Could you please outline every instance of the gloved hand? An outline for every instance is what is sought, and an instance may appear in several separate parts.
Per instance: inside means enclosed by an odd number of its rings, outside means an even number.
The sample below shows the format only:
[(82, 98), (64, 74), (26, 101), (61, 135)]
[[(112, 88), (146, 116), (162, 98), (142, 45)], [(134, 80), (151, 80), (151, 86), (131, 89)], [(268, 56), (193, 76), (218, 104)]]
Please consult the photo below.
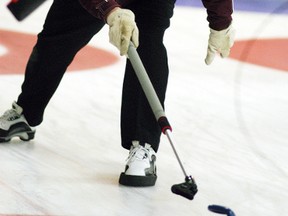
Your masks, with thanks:
[(139, 43), (139, 31), (136, 25), (135, 21), (135, 17), (134, 13), (130, 10), (126, 9), (116, 8), (107, 16), (107, 23), (109, 26), (109, 41), (120, 50), (120, 56), (125, 55), (127, 54), (130, 41), (136, 46), (134, 47), (138, 47)]
[(210, 32), (208, 44), (207, 55), (205, 59), (205, 63), (209, 65), (211, 64), (215, 57), (216, 53), (220, 53), (221, 58), (228, 57), (230, 53), (230, 48), (233, 46), (234, 42), (235, 35), (235, 31), (231, 24), (228, 28), (220, 31), (215, 31), (217, 30), (210, 29)]

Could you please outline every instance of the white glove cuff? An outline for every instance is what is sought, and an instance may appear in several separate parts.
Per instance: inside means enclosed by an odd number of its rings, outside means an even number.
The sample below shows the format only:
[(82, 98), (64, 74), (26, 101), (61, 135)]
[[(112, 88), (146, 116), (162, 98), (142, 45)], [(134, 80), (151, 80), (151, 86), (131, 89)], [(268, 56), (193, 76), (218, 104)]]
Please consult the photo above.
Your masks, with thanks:
[(135, 16), (133, 12), (129, 10), (125, 9), (118, 8), (116, 9), (109, 14), (106, 20), (108, 25), (110, 26), (113, 25), (113, 21), (114, 23), (116, 19), (121, 19), (119, 18), (125, 19), (129, 19), (134, 21), (135, 20)]
[(227, 34), (231, 29), (233, 29), (232, 25), (232, 21), (231, 24), (225, 29), (218, 31), (220, 30), (215, 30), (211, 28), (210, 27), (210, 31), (212, 34), (223, 35)]

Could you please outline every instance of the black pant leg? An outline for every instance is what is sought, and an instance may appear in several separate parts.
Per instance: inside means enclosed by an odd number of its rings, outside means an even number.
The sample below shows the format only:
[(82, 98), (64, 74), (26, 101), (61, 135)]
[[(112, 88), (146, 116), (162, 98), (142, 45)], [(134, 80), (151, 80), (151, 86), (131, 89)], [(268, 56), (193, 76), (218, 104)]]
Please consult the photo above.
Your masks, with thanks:
[[(140, 32), (139, 39), (140, 44), (137, 50), (163, 107), (164, 107), (164, 103), (168, 77), (169, 72), (166, 48), (163, 43), (164, 32), (169, 26), (173, 11), (175, 0), (136, 0), (127, 7), (134, 12), (136, 17), (136, 22)], [(130, 148), (132, 140), (137, 140), (141, 143), (147, 143), (151, 144), (153, 149), (157, 151), (159, 146), (161, 131), (146, 98), (129, 60), (127, 62), (123, 86), (121, 116), (121, 126), (122, 146), (127, 149)]]
[(72, 61), (77, 52), (88, 43), (93, 36), (103, 27), (104, 22), (90, 15), (80, 4), (78, 0), (54, 0), (46, 18), (42, 32), (38, 35), (38, 39), (27, 64), (25, 74), (25, 78), (22, 87), (22, 91), (18, 98), (17, 103), (23, 108), (25, 117), (31, 126), (39, 125), (42, 121), (45, 108), (56, 90), (67, 68)]

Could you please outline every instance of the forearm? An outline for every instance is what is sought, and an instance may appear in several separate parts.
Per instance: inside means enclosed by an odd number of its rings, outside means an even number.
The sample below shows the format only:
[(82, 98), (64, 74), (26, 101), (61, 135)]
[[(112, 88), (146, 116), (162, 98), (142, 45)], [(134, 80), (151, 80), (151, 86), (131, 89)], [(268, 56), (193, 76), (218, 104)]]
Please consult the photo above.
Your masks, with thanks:
[(233, 6), (233, 0), (202, 0), (204, 6), (207, 10), (208, 15), (207, 19), (209, 23), (209, 27), (215, 30), (221, 30), (225, 29), (230, 25), (232, 20)]

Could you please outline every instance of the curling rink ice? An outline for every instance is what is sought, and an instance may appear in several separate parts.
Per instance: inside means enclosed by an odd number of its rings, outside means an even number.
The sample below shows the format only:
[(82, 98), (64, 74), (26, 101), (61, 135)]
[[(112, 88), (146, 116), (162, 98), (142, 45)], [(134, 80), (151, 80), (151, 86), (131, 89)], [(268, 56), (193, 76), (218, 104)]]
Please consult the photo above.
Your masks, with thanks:
[[(194, 176), (199, 190), (194, 199), (190, 201), (174, 194), (169, 190), (173, 184), (184, 182), (184, 177), (166, 137), (163, 134), (157, 159), (158, 179), (155, 187), (141, 188), (124, 187), (118, 184), (119, 174), (123, 171), (128, 152), (120, 147), (120, 113), (121, 91), (125, 62), (125, 57), (119, 57), (116, 48), (109, 44), (107, 26), (91, 40), (89, 46), (109, 54), (112, 62), (97, 68), (91, 66), (94, 60), (83, 66), (80, 59), (74, 69), (66, 73), (61, 84), (46, 110), (44, 121), (37, 129), (35, 139), (27, 143), (14, 138), (10, 143), (0, 144), (0, 216), (176, 216), (212, 216), (216, 214), (207, 210), (208, 205), (215, 204), (229, 207), (239, 216), (287, 216), (288, 188), (288, 79), (287, 63), (288, 59), (288, 7), (285, 13), (256, 12), (245, 10), (236, 10), (234, 14), (234, 26), (237, 31), (236, 43), (245, 40), (254, 39), (258, 41), (270, 39), (284, 39), (286, 45), (275, 51), (272, 46), (257, 51), (259, 55), (253, 55), (259, 63), (244, 62), (232, 57), (225, 59), (217, 57), (210, 67), (204, 64), (209, 30), (207, 25), (205, 9), (200, 7), (184, 7), (177, 4), (170, 28), (166, 33), (165, 42), (168, 51), (170, 63), (170, 75), (166, 103), (166, 114), (173, 128), (173, 140), (188, 173)], [(24, 34), (35, 35), (40, 31), (51, 1), (48, 1), (22, 22), (17, 22), (6, 8), (6, 1), (1, 0), (0, 13), (0, 114), (8, 109), (20, 93), (23, 76), (24, 67), (19, 71), (12, 71), (11, 67), (27, 61), (22, 52), (30, 53), (32, 46), (25, 45), (28, 41), (15, 36)], [(287, 58), (281, 65), (264, 66), (268, 59), (277, 60)], [(241, 53), (247, 60), (253, 45)], [(7, 32), (12, 36), (4, 37)]]

